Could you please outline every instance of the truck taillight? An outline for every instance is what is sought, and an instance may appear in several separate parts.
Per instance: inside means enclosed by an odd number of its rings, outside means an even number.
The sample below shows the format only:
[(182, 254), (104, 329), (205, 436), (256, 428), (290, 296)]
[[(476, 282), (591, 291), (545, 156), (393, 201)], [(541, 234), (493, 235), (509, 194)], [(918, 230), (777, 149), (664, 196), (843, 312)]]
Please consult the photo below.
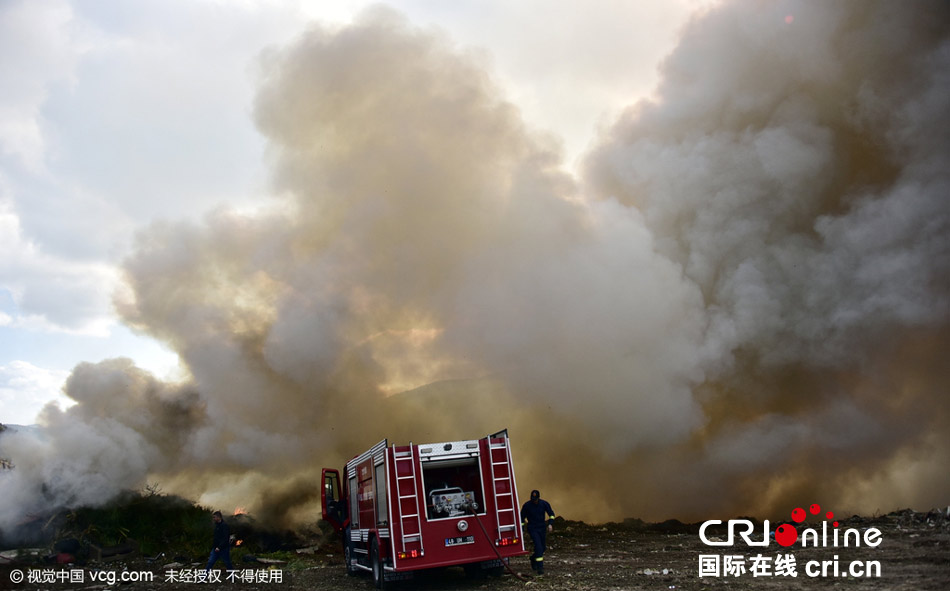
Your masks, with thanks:
[(406, 559), (415, 558), (423, 556), (423, 551), (416, 549), (406, 552), (398, 552), (398, 559)]
[(501, 546), (515, 545), (519, 542), (519, 538), (513, 537), (515, 538), (504, 538), (496, 540), (496, 545)]

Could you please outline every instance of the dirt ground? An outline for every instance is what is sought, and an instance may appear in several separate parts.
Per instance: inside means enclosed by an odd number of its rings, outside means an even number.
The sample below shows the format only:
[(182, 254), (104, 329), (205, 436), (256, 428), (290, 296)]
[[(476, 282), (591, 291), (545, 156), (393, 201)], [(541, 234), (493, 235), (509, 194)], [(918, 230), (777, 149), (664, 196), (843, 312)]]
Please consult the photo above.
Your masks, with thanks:
[[(841, 547), (801, 547), (801, 541), (785, 549), (773, 541), (765, 548), (752, 548), (742, 543), (729, 547), (707, 547), (700, 539), (697, 526), (678, 523), (646, 524), (635, 520), (602, 525), (591, 525), (558, 519), (555, 531), (549, 534), (545, 576), (533, 578), (527, 557), (514, 560), (511, 568), (524, 579), (507, 572), (500, 577), (467, 577), (459, 567), (424, 573), (413, 580), (387, 586), (398, 589), (498, 591), (525, 588), (533, 590), (696, 590), (795, 589), (950, 590), (950, 521), (946, 510), (920, 514), (908, 510), (872, 518), (853, 517), (840, 522), (841, 531), (879, 529), (882, 541), (878, 546)], [(168, 581), (168, 570), (201, 568), (200, 563), (169, 566), (169, 562), (137, 559), (80, 567), (0, 562), (0, 588), (24, 590), (85, 590), (124, 589), (138, 591), (195, 589), (195, 581)], [(254, 579), (211, 583), (209, 587), (280, 591), (371, 590), (370, 575), (347, 576), (337, 543), (330, 541), (309, 554), (302, 554), (283, 564), (248, 563), (235, 566)], [(120, 575), (124, 572), (152, 573), (153, 582), (112, 583), (92, 581), (93, 573)], [(861, 569), (875, 568), (866, 561), (880, 563), (880, 577), (856, 577), (846, 575), (853, 562)], [(64, 576), (51, 583), (47, 581), (52, 572), (65, 570), (82, 571), (82, 581), (70, 582)], [(725, 556), (746, 567), (738, 574), (723, 574)], [(720, 565), (719, 577), (709, 570), (700, 578), (700, 557)], [(28, 575), (33, 568), (34, 582), (13, 583), (19, 573)], [(725, 529), (706, 533), (713, 540), (724, 540)], [(784, 557), (794, 556), (794, 578)], [(761, 537), (759, 527), (753, 537)], [(839, 575), (833, 576), (836, 563)], [(820, 572), (824, 561), (825, 575)]]

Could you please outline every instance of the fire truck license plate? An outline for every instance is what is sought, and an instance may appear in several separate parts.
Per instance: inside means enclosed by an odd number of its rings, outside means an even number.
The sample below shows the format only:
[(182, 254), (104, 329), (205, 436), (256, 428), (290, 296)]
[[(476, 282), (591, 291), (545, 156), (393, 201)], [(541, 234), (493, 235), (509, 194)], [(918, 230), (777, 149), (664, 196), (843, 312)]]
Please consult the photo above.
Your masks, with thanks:
[(445, 540), (445, 547), (453, 546), (469, 544), (475, 543), (474, 536), (467, 536), (463, 537), (447, 538)]

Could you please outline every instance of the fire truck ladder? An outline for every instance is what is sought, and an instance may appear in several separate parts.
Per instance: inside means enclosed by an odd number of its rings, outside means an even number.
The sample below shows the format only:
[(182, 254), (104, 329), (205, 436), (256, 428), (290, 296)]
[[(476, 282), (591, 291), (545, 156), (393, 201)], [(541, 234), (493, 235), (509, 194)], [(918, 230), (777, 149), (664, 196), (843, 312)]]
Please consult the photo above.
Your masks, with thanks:
[[(410, 443), (407, 449), (400, 450), (394, 449), (394, 458), (396, 479), (397, 507), (399, 518), (402, 547), (402, 552), (406, 552), (406, 544), (415, 541), (419, 543), (419, 552), (424, 554), (422, 535), (420, 508), (416, 486), (415, 455), (414, 451), (415, 447)], [(414, 513), (403, 514), (403, 500), (413, 500)], [(399, 467), (408, 465), (408, 473), (402, 474)]]
[[(504, 435), (502, 443), (496, 443), (489, 438), (489, 449), (493, 482), (493, 492), (495, 504), (497, 529), (499, 540), (505, 531), (516, 531), (518, 527), (514, 493), (513, 474), (508, 437)], [(503, 459), (498, 457), (503, 455)]]

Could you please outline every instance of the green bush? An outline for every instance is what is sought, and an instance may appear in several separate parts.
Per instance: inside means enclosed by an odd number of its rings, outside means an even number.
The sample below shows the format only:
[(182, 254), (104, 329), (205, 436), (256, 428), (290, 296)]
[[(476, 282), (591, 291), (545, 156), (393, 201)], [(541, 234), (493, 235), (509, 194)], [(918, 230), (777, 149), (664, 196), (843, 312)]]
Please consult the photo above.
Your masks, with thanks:
[(104, 507), (75, 509), (66, 514), (66, 523), (57, 536), (61, 539), (71, 537), (101, 546), (114, 546), (122, 544), (131, 538), (137, 542), (143, 555), (153, 555), (164, 552), (170, 556), (181, 555), (200, 557), (207, 553), (210, 546), (212, 527), (210, 510), (180, 497), (160, 494), (153, 487), (143, 492), (126, 492)]

